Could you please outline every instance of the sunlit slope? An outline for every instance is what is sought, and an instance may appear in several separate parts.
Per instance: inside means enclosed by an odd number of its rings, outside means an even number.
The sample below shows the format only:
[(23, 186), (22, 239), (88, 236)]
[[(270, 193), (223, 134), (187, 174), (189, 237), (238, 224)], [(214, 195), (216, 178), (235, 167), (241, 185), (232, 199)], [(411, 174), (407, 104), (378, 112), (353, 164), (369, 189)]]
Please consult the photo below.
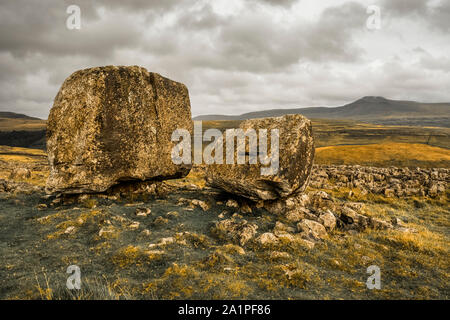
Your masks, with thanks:
[(438, 147), (435, 147), (423, 144), (401, 143), (381, 143), (383, 144), (359, 145), (335, 146), (316, 148), (315, 164), (352, 164), (378, 166), (394, 166), (425, 167), (450, 167), (450, 150)]

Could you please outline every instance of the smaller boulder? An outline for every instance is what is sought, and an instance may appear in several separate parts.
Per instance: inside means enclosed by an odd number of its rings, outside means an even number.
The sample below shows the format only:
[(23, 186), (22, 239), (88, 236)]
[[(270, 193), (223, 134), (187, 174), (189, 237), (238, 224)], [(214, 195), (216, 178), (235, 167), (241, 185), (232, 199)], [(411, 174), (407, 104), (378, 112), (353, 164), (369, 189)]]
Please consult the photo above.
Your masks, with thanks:
[(305, 235), (310, 236), (312, 235), (314, 238), (323, 239), (327, 237), (328, 235), (326, 230), (324, 226), (321, 224), (317, 222), (312, 220), (305, 219), (303, 220), (297, 224), (298, 231), (305, 234)]

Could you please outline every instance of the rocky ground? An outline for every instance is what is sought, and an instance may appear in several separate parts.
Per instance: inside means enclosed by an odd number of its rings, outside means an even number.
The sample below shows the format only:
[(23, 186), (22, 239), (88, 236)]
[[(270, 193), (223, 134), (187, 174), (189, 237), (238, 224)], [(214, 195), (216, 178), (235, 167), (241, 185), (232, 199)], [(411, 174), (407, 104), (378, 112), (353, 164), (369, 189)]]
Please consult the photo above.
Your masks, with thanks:
[[(448, 191), (449, 169), (432, 169), (376, 168), (356, 166), (314, 166), (310, 186), (303, 195), (284, 201), (253, 202), (206, 187), (202, 168), (195, 168), (187, 178), (162, 183), (119, 186), (107, 194), (85, 195), (74, 197), (47, 197), (43, 191), (43, 180), (49, 173), (38, 157), (30, 162), (2, 163), (0, 188), (0, 299), (21, 298), (146, 299), (199, 298), (321, 299), (336, 298), (364, 299), (399, 298), (448, 299), (449, 293), (449, 226)], [(82, 291), (70, 291), (65, 288), (68, 265), (79, 265), (82, 275)], [(379, 291), (366, 288), (367, 268), (372, 264), (381, 268), (382, 287)]]
[(387, 197), (422, 196), (436, 197), (440, 194), (444, 193), (450, 181), (450, 169), (445, 168), (425, 169), (417, 168), (413, 169), (407, 168), (398, 168), (394, 167), (386, 168), (355, 166), (329, 166), (323, 165), (321, 166), (316, 166), (312, 173), (312, 178), (311, 187), (330, 189), (336, 187), (356, 188), (365, 193), (381, 194)]

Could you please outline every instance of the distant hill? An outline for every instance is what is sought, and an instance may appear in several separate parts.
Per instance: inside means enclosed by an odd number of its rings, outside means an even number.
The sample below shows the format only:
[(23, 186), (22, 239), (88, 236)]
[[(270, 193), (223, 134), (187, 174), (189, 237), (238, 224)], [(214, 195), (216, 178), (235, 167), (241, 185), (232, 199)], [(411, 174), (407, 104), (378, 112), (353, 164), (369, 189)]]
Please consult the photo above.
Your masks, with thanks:
[(46, 121), (38, 118), (12, 112), (0, 111), (0, 145), (5, 145), (15, 147), (23, 147), (45, 149), (45, 145)]
[(4, 111), (0, 111), (0, 118), (16, 119), (20, 119), (37, 120), (43, 120), (38, 118), (34, 117), (31, 117), (24, 114), (21, 114), (12, 112)]
[(193, 120), (242, 120), (254, 118), (273, 117), (288, 114), (302, 114), (309, 118), (324, 119), (345, 119), (378, 124), (393, 125), (427, 126), (450, 127), (450, 103), (423, 103), (412, 101), (405, 101), (391, 100), (381, 97), (373, 97), (365, 97), (346, 105), (338, 107), (317, 107), (286, 109), (275, 109), (246, 113), (234, 116), (220, 115), (205, 115), (194, 117)]

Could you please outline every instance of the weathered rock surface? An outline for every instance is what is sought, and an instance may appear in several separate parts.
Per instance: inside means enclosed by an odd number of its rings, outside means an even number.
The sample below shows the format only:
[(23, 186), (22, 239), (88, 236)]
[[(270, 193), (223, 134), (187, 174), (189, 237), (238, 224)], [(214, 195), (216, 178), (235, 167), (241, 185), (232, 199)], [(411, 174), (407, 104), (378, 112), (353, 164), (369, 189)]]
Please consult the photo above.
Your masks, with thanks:
[(175, 165), (171, 158), (171, 151), (176, 142), (171, 141), (172, 132), (176, 129), (186, 129), (192, 133), (192, 125), (188, 89), (182, 84), (163, 77), (156, 73), (149, 72), (144, 68), (135, 66), (129, 67), (107, 66), (81, 70), (74, 73), (66, 79), (56, 97), (48, 119), (47, 136), (47, 148), (50, 165), (50, 174), (45, 188), (48, 193), (78, 193), (101, 192), (123, 181), (144, 180), (160, 180), (185, 176), (189, 173), (190, 165)]
[[(207, 184), (212, 187), (219, 188), (231, 193), (253, 200), (266, 200), (282, 198), (301, 192), (306, 188), (313, 163), (314, 153), (314, 144), (311, 123), (308, 119), (300, 115), (288, 115), (281, 117), (245, 120), (241, 123), (240, 128), (244, 130), (253, 129), (258, 133), (260, 129), (267, 129), (268, 134), (267, 145), (269, 155), (271, 142), (270, 137), (271, 129), (279, 129), (279, 170), (269, 175), (261, 175), (261, 167), (269, 167), (258, 160), (257, 164), (249, 164), (248, 158), (245, 164), (217, 164), (209, 165), (206, 171)], [(245, 153), (249, 153), (249, 143), (242, 139), (240, 143), (246, 143)], [(235, 159), (239, 148), (235, 148)]]

